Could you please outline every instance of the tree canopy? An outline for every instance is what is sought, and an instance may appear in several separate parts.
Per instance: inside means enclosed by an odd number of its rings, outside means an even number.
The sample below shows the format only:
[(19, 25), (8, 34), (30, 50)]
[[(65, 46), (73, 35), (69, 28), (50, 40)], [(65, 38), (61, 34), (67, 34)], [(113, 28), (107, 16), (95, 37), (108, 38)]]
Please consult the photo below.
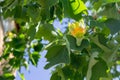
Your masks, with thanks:
[[(43, 67), (46, 69), (53, 67), (56, 69), (52, 73), (50, 80), (85, 80), (83, 79), (90, 80), (111, 80), (114, 78), (119, 77), (120, 73), (116, 68), (120, 63), (120, 7), (120, 0), (0, 0), (0, 15), (3, 19), (12, 18), (15, 22), (16, 26), (16, 30), (6, 33), (6, 36), (4, 38), (4, 50), (2, 55), (0, 59), (9, 60), (8, 63), (10, 66), (10, 68), (6, 67), (5, 66), (4, 73), (0, 78), (0, 79), (5, 80), (13, 80), (14, 76), (10, 73), (10, 69), (20, 70), (22, 66), (26, 67), (26, 70), (31, 62), (36, 68), (41, 57), (40, 52), (47, 49), (46, 58), (48, 63)], [(53, 25), (53, 23), (57, 18), (61, 23), (64, 18), (68, 18), (68, 24), (65, 28), (65, 32), (63, 32), (59, 29), (56, 29)], [(13, 54), (13, 58), (9, 58), (9, 54)], [(22, 73), (21, 75), (21, 79), (24, 80)], [(45, 40), (48, 43), (44, 43)]]

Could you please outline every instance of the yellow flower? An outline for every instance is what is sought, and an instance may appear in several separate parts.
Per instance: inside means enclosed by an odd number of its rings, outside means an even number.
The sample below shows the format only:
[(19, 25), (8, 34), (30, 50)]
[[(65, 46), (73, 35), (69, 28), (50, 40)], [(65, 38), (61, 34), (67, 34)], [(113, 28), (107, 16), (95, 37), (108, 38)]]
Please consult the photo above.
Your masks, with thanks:
[(79, 24), (79, 22), (76, 22), (69, 24), (69, 30), (70, 34), (76, 38), (80, 38), (83, 37), (86, 32), (86, 29), (84, 24), (82, 20)]
[(70, 35), (71, 35), (76, 38), (76, 42), (77, 46), (80, 46), (81, 44), (82, 39), (84, 38), (84, 34), (86, 33), (86, 28), (83, 20), (79, 21), (81, 22), (74, 22), (70, 24), (69, 25), (69, 31)]

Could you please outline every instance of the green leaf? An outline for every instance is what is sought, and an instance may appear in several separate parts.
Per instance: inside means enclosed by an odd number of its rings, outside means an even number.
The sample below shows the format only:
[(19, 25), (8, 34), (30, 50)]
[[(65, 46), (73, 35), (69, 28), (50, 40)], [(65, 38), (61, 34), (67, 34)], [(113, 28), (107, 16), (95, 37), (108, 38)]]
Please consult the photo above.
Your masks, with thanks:
[(13, 52), (13, 56), (17, 58), (22, 58), (24, 54), (24, 51), (22, 51), (14, 50)]
[[(25, 46), (24, 44), (26, 43), (25, 40), (18, 37), (15, 38), (14, 37), (10, 43), (9, 41), (9, 45), (14, 48), (18, 49), (22, 49), (22, 51)], [(16, 45), (16, 43), (17, 43), (17, 44)], [(14, 44), (14, 45), (13, 46), (13, 44)]]
[(64, 12), (65, 17), (69, 17), (77, 20), (80, 20), (81, 16), (81, 13), (86, 10), (87, 10), (87, 9), (84, 3), (82, 2), (84, 1), (78, 0), (61, 0), (62, 4), (63, 4)]
[(79, 0), (70, 0), (71, 5), (74, 15), (76, 15), (82, 12), (83, 11), (87, 10), (87, 8), (84, 3), (83, 1)]
[(109, 36), (110, 32), (110, 29), (107, 27), (103, 27), (102, 30), (102, 34), (104, 34), (104, 36)]
[(64, 74), (65, 80), (84, 80), (84, 74), (77, 69), (76, 71), (76, 69), (71, 67), (72, 66), (67, 66), (63, 68), (62, 71)]
[(37, 45), (33, 45), (35, 46), (33, 47), (35, 51), (39, 52), (39, 50), (40, 52), (43, 46), (43, 44), (39, 43)]
[(90, 38), (93, 43), (94, 43), (106, 53), (111, 53), (111, 49), (110, 49), (107, 47), (103, 45), (99, 42), (98, 35), (94, 36), (91, 36)]
[(15, 6), (17, 2), (18, 1), (12, 0), (2, 0), (1, 2), (0, 0), (0, 4), (4, 10), (10, 9), (11, 8)]
[(5, 73), (3, 76), (7, 78), (11, 78), (9, 77), (14, 78), (13, 74), (9, 73)]
[(108, 40), (107, 39), (104, 34), (100, 33), (98, 35), (98, 39), (100, 43), (101, 44), (105, 46), (108, 46), (106, 44)]
[(19, 73), (19, 75), (21, 79), (21, 80), (25, 80), (24, 74)]
[(45, 57), (46, 57), (48, 62), (49, 62), (45, 67), (45, 69), (47, 69), (55, 65), (60, 63), (64, 63), (68, 64), (70, 61), (70, 59), (68, 51), (65, 45), (55, 45), (53, 46), (49, 48), (48, 47), (48, 51)]
[(87, 39), (83, 39), (80, 46), (77, 46), (76, 41), (76, 40), (73, 36), (69, 35), (67, 35), (67, 38), (70, 44), (70, 48), (74, 50), (81, 50), (88, 47), (89, 45), (89, 43)]
[(40, 25), (38, 32), (36, 34), (36, 38), (41, 39), (42, 37), (46, 40), (52, 41), (53, 40), (57, 37), (56, 36), (54, 33), (55, 31), (53, 25), (49, 24), (42, 24), (44, 25)]
[[(23, 7), (19, 5), (15, 7), (14, 12), (14, 18), (20, 18), (21, 16), (22, 8)], [(18, 15), (18, 13), (19, 13), (19, 14)]]
[(57, 17), (58, 17), (61, 21), (63, 17), (63, 12), (62, 3), (60, 1), (59, 3), (56, 7), (55, 5), (55, 13)]
[[(94, 9), (98, 10), (101, 6), (108, 4), (107, 5), (111, 3), (120, 2), (120, 0), (94, 0), (94, 5), (93, 3)], [(112, 5), (112, 7), (113, 7), (113, 6)], [(108, 10), (107, 9), (107, 11), (108, 11)]]
[(56, 73), (52, 74), (52, 75), (50, 79), (51, 80), (61, 80), (61, 77), (57, 74), (59, 73)]
[(42, 21), (46, 21), (45, 20), (50, 18), (50, 7), (53, 6), (58, 3), (59, 0), (37, 0), (37, 1), (41, 6), (41, 13), (40, 13), (42, 17)]
[(108, 3), (111, 3), (120, 2), (120, 0), (105, 0), (107, 4)]
[(74, 15), (72, 11), (72, 9), (70, 5), (70, 1), (68, 0), (61, 0), (64, 10), (64, 13), (65, 17), (72, 17)]
[(30, 27), (27, 32), (27, 36), (30, 37), (30, 40), (33, 40), (35, 36), (36, 30), (36, 26), (38, 25), (34, 25), (30, 26)]
[(120, 22), (120, 20), (112, 19), (107, 19), (109, 20), (105, 21), (106, 26), (110, 29), (111, 33), (111, 34), (115, 34), (115, 33), (120, 31), (120, 26), (119, 28)]
[(116, 19), (120, 20), (120, 15), (116, 7), (117, 6), (110, 4), (112, 5), (104, 6), (106, 7), (97, 14), (100, 16), (104, 16), (108, 18)]
[(42, 21), (43, 22), (48, 19), (50, 18), (50, 9), (48, 8), (41, 8), (41, 13), (40, 14), (42, 18), (41, 22)]
[(56, 2), (57, 4), (59, 0), (37, 0), (39, 4), (43, 7), (50, 7), (56, 4)]
[(54, 14), (55, 10), (54, 12), (55, 8), (53, 5), (50, 9), (50, 18), (52, 19), (54, 16)]
[(14, 80), (15, 78), (13, 74), (9, 73), (4, 73), (1, 77), (0, 75), (0, 80)]
[(77, 55), (73, 53), (71, 53), (71, 60), (70, 64), (74, 69), (78, 70), (78, 68), (80, 73), (85, 66), (87, 62), (85, 56), (81, 55)]
[(90, 80), (98, 80), (102, 77), (108, 77), (107, 72), (108, 68), (106, 62), (101, 59), (99, 59), (99, 60), (92, 68), (92, 75)]
[(26, 7), (22, 7), (21, 17), (21, 21), (28, 22), (29, 21), (29, 17), (27, 13), (27, 8)]
[(114, 39), (111, 40), (110, 39), (107, 43), (108, 47), (111, 49), (115, 48), (117, 46), (117, 42), (116, 44)]
[[(13, 15), (16, 21), (17, 22), (22, 23), (20, 22), (25, 22), (29, 21), (29, 18), (27, 12), (27, 8), (25, 7), (20, 6), (22, 5), (19, 5), (15, 6), (16, 7), (12, 10), (8, 11), (6, 14), (7, 17), (9, 17), (9, 12), (10, 12), (11, 15), (12, 13), (12, 17)], [(19, 14), (18, 15), (18, 13), (19, 13)], [(8, 15), (8, 16), (7, 16), (7, 15)]]
[[(41, 14), (40, 16), (41, 11), (40, 13), (40, 9), (37, 5), (36, 7), (37, 3), (36, 5), (30, 4), (32, 5), (28, 6), (27, 13), (30, 18), (31, 18), (34, 23), (35, 23), (41, 20)], [(34, 14), (34, 15), (33, 16), (33, 14)]]
[(11, 58), (9, 61), (9, 63), (12, 67), (16, 69), (20, 68), (23, 58)]
[(102, 23), (99, 21), (91, 19), (90, 24), (90, 26), (91, 28), (96, 26), (99, 27), (104, 27), (103, 23)]
[(84, 80), (84, 78), (82, 78), (82, 74), (80, 74), (77, 70), (73, 78), (73, 80)]
[(3, 17), (4, 15), (4, 18), (12, 17), (14, 13), (14, 11), (11, 11), (9, 8), (8, 10), (4, 12)]
[(74, 70), (71, 69), (73, 68), (69, 68), (72, 66), (66, 66), (62, 68), (62, 71), (66, 79), (66, 80), (73, 77), (74, 75)]
[(93, 5), (94, 9), (98, 10), (101, 6), (103, 3), (103, 1), (102, 0), (93, 1), (96, 3)]
[(37, 66), (40, 56), (39, 52), (33, 52), (32, 54), (31, 52), (29, 59), (30, 57), (30, 61), (31, 61), (33, 65)]
[(119, 43), (120, 43), (120, 33), (117, 33), (119, 34), (115, 36), (115, 40)]

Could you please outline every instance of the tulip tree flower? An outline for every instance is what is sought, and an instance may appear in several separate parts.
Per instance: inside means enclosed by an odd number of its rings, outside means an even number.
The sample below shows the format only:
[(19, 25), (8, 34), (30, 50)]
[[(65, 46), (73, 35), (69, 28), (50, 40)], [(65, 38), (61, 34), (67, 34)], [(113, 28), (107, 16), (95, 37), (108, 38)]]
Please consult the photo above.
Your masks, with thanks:
[(68, 27), (69, 25), (69, 31), (70, 35), (71, 35), (76, 38), (76, 43), (79, 47), (80, 45), (82, 40), (86, 32), (86, 28), (83, 20), (79, 21), (81, 22), (77, 22), (69, 23)]

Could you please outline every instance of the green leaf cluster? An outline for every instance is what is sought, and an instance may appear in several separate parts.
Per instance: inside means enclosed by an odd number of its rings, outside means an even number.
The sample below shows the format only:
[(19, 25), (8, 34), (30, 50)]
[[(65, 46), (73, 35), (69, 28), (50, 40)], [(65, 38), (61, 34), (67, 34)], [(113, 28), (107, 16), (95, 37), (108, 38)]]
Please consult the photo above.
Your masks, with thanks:
[[(111, 80), (116, 77), (119, 77), (120, 72), (115, 68), (119, 65), (120, 65), (120, 26), (119, 28), (120, 21), (120, 13), (119, 8), (120, 0), (3, 0), (1, 1), (0, 2), (0, 14), (3, 18), (4, 19), (11, 18), (15, 23), (16, 27), (13, 31), (7, 32), (5, 34), (4, 43), (4, 48), (2, 56), (0, 58), (1, 61), (7, 61), (7, 63), (2, 65), (4, 65), (4, 70), (3, 68), (4, 73), (0, 78), (2, 80), (13, 80), (14, 76), (12, 75), (12, 71), (15, 70), (20, 70), (22, 66), (26, 67), (27, 70), (30, 63), (31, 64), (37, 67), (39, 59), (41, 59), (41, 55), (40, 53), (45, 50), (47, 51), (45, 58), (47, 59), (47, 63), (44, 68), (47, 69), (54, 67), (54, 71), (52, 73), (50, 80), (85, 80), (83, 79), (90, 80)], [(81, 41), (80, 45), (75, 44), (77, 43), (77, 42), (76, 38), (69, 33), (69, 30), (67, 25), (66, 30), (64, 33), (57, 29), (53, 26), (54, 20), (58, 19), (62, 22), (63, 18), (69, 18), (69, 20), (73, 20), (73, 22), (78, 22), (82, 19), (85, 25), (86, 31), (82, 38), (80, 39)], [(22, 80), (25, 80), (24, 75), (23, 73), (19, 73), (20, 76)], [(77, 27), (81, 26), (83, 25), (77, 25), (79, 26)]]

